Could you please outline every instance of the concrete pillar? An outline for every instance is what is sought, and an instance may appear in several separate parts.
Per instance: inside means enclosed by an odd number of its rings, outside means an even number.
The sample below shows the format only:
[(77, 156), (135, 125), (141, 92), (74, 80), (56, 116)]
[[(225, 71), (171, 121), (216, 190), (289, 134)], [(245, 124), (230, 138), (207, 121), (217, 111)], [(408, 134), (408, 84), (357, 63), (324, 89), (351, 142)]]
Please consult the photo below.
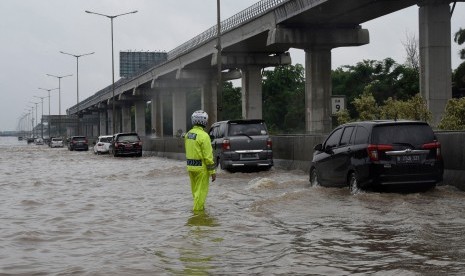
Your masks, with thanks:
[(420, 87), (421, 95), (426, 99), (429, 110), (433, 113), (432, 125), (437, 126), (445, 109), (447, 102), (452, 96), (451, 71), (451, 29), (449, 1), (425, 0), (420, 3), (419, 14), (419, 22), (420, 70)]
[(328, 133), (331, 129), (331, 119), (330, 114), (331, 102), (330, 104), (332, 87), (331, 82), (331, 49), (309, 49), (305, 51), (305, 76), (306, 80), (305, 87), (305, 113), (306, 131), (309, 132)]
[(126, 105), (121, 108), (122, 113), (122, 131), (125, 132), (131, 132), (131, 106), (129, 105)]
[(100, 130), (99, 135), (107, 135), (110, 133), (108, 129), (108, 113), (106, 109), (102, 109), (99, 113), (100, 113), (100, 117), (99, 115), (100, 121)]
[(112, 109), (107, 109), (107, 119), (108, 117), (107, 123), (107, 127), (108, 131), (107, 134), (111, 135), (115, 133), (116, 133), (113, 129), (113, 118), (112, 113), (113, 115)]
[(246, 119), (262, 119), (262, 82), (261, 69), (260, 67), (251, 65), (252, 66), (248, 66), (242, 70), (242, 117)]
[(173, 114), (173, 136), (177, 136), (179, 134), (187, 131), (186, 129), (187, 125), (186, 120), (186, 114), (187, 106), (186, 95), (185, 91), (182, 91), (182, 89), (176, 89), (172, 94)]
[(154, 93), (151, 100), (151, 125), (152, 135), (154, 135), (158, 137), (162, 136), (162, 120), (161, 122), (162, 115), (161, 111), (162, 109), (161, 105), (161, 101), (159, 93)]
[(205, 111), (209, 116), (209, 125), (217, 121), (217, 84), (216, 79), (213, 79), (209, 82), (204, 83), (204, 84), (201, 89), (201, 109)]
[(145, 114), (146, 102), (144, 101), (138, 101), (136, 102), (135, 103), (135, 133), (136, 131), (139, 135), (140, 136), (146, 136), (145, 125)]

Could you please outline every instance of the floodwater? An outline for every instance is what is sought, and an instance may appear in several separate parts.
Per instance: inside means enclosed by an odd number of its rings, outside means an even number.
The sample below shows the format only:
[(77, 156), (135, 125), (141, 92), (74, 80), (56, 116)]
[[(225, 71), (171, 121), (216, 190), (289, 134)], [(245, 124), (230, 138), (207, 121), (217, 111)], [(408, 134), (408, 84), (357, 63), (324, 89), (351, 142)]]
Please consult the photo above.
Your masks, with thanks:
[(461, 275), (465, 270), (465, 193), (447, 185), (425, 193), (397, 194), (361, 193), (351, 195), (347, 189), (309, 187), (307, 175), (301, 171), (287, 171), (274, 168), (267, 172), (241, 173), (218, 172), (217, 180), (211, 185), (205, 214), (193, 214), (191, 210), (192, 200), (184, 162), (156, 157), (118, 158), (86, 152), (70, 152), (66, 148), (52, 149), (46, 146), (28, 145), (14, 137), (1, 137), (0, 142), (0, 275), (300, 275)]

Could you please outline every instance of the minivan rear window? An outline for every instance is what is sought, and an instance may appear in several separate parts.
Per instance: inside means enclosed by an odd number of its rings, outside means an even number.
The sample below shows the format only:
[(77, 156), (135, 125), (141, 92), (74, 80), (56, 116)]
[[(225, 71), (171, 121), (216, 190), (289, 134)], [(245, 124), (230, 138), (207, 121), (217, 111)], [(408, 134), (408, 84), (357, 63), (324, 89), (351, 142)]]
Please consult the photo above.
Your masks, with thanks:
[(380, 125), (373, 128), (372, 137), (372, 143), (377, 144), (387, 144), (406, 143), (412, 145), (419, 145), (431, 142), (436, 139), (430, 126), (425, 124), (394, 124), (392, 125)]
[(267, 135), (267, 132), (265, 128), (264, 124), (257, 123), (253, 123), (247, 124), (242, 123), (240, 124), (230, 124), (229, 128), (229, 132), (228, 135), (230, 136), (241, 135), (245, 134), (246, 135), (252, 136), (263, 135)]

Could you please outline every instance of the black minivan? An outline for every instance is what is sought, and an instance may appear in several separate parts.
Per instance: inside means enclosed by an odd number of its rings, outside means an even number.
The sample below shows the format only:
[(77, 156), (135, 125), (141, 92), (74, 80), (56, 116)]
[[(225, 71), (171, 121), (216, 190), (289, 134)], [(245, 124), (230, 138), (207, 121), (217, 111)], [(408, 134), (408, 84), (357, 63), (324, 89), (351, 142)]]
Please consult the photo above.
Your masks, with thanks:
[(432, 129), (426, 122), (414, 121), (371, 121), (355, 122), (342, 125), (334, 129), (323, 143), (315, 146), (313, 157), (310, 168), (310, 185), (317, 185), (339, 187), (348, 186), (352, 192), (362, 189), (372, 188), (382, 190), (386, 188), (412, 188), (427, 190), (435, 187), (437, 183), (442, 181), (444, 168), (441, 153), (441, 147)]

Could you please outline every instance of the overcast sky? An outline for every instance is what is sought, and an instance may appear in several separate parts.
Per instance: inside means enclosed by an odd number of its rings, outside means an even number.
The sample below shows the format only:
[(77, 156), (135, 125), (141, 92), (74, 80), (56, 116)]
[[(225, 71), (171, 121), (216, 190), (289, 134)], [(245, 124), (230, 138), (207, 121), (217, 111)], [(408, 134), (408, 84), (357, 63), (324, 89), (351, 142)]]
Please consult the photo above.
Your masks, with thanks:
[[(37, 88), (51, 89), (58, 87), (58, 79), (46, 75), (50, 74), (59, 76), (74, 75), (61, 79), (61, 114), (66, 114), (66, 109), (76, 104), (76, 58), (59, 53), (62, 51), (77, 55), (95, 52), (95, 54), (79, 58), (79, 99), (83, 100), (103, 88), (111, 84), (111, 40), (110, 18), (84, 13), (88, 10), (109, 15), (115, 15), (135, 10), (139, 12), (114, 19), (115, 79), (119, 79), (119, 51), (169, 51), (186, 41), (216, 24), (216, 0), (39, 0), (0, 0), (0, 94), (2, 98), (0, 102), (0, 131), (17, 130), (19, 118), (31, 108), (27, 106), (36, 106), (32, 102), (38, 102), (38, 112), (39, 118), (42, 111), (39, 97), (45, 97), (48, 93)], [(363, 24), (362, 27), (370, 31), (370, 44), (362, 47), (339, 48), (333, 50), (332, 68), (336, 68), (343, 65), (353, 65), (365, 59), (381, 60), (391, 56), (397, 63), (405, 63), (405, 51), (402, 44), (406, 39), (407, 34), (418, 36), (418, 6), (409, 8)], [(221, 0), (221, 15), (222, 21), (259, 1), (253, 0)], [(465, 28), (465, 3), (458, 3), (452, 18), (452, 33), (458, 32), (459, 27)], [(59, 114), (58, 90), (51, 92), (50, 107), (51, 115)], [(299, 63), (304, 64), (304, 53), (300, 50), (291, 50), (292, 64)], [(456, 68), (461, 62), (458, 57), (458, 45), (452, 41), (452, 68)], [(48, 115), (48, 99), (44, 98), (44, 115)]]

